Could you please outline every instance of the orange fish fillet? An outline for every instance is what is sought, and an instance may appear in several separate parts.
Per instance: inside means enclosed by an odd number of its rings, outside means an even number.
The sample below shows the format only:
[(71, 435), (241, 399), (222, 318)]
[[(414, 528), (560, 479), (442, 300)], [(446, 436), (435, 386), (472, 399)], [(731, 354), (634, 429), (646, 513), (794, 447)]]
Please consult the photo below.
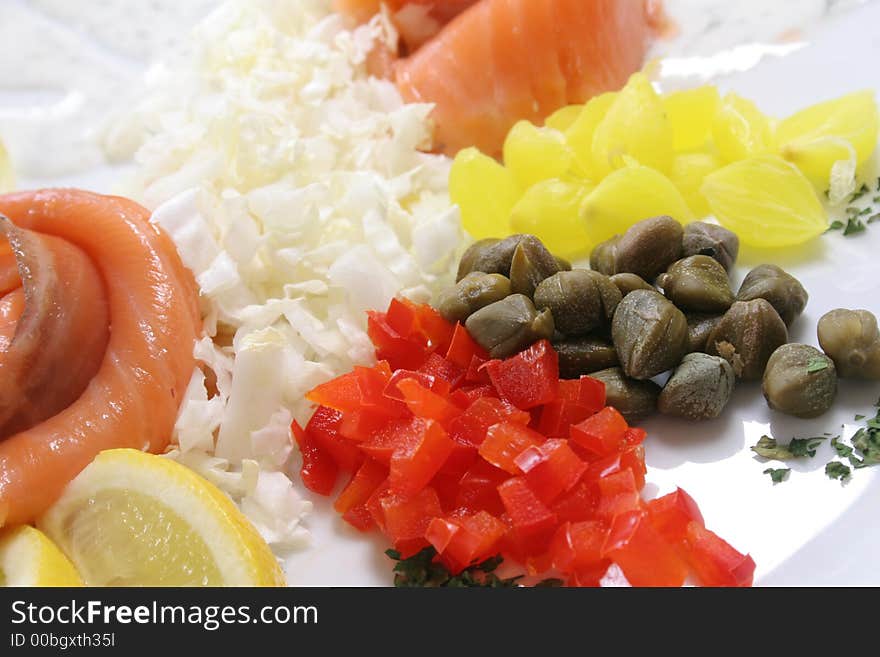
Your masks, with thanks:
[(595, 95), (622, 87), (630, 75), (641, 68), (657, 21), (658, 3), (648, 0), (481, 0), (445, 26), (441, 32), (416, 52), (395, 64), (395, 80), (406, 101), (434, 103), (435, 149), (453, 155), (463, 147), (476, 146), (488, 154), (499, 156), (506, 132), (521, 118), (540, 124), (551, 112), (566, 104), (581, 103)]
[(64, 409), (39, 424), (0, 440), (0, 525), (32, 521), (57, 499), (64, 487), (102, 450), (123, 447), (161, 452), (170, 439), (179, 404), (195, 365), (192, 347), (201, 330), (196, 287), (190, 271), (184, 267), (171, 240), (149, 221), (149, 211), (128, 200), (73, 190), (49, 190), (0, 196), (0, 211), (22, 229), (62, 239), (84, 252), (97, 268), (105, 287), (110, 329), (109, 339), (98, 370), (78, 399)]

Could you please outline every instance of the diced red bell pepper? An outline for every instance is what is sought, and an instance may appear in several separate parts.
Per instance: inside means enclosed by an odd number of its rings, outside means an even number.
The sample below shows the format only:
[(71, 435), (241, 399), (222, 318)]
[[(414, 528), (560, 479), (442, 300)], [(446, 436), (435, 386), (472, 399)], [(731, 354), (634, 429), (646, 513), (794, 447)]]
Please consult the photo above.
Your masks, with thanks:
[(559, 380), (559, 398), (583, 407), (592, 413), (597, 413), (606, 406), (606, 395), (605, 384), (601, 381), (587, 376), (583, 376), (576, 380)]
[(487, 362), (484, 366), (488, 372), (491, 380), (501, 397), (509, 401), (519, 408), (526, 410), (554, 401), (557, 395), (559, 382), (558, 355), (547, 340), (541, 340), (522, 352), (503, 361), (495, 360)]
[(400, 369), (395, 372), (389, 380), (383, 393), (386, 398), (402, 402), (406, 401), (398, 385), (400, 381), (407, 380), (414, 380), (420, 383), (423, 387), (443, 396), (447, 396), (450, 391), (450, 387), (447, 381), (427, 373), (410, 370)]
[(640, 490), (644, 487), (646, 470), (644, 458), (644, 447), (636, 446), (591, 462), (583, 478), (589, 481), (597, 481), (601, 478), (622, 470), (631, 470), (635, 479), (637, 488)]
[(439, 471), (453, 450), (454, 444), (440, 424), (430, 420), (423, 420), (420, 433), (415, 441), (408, 441), (393, 452), (390, 463), (389, 486), (392, 491), (404, 495), (414, 495), (423, 489)]
[(573, 451), (566, 440), (551, 439), (539, 446), (527, 448), (514, 458), (515, 463), (524, 474), (527, 484), (545, 504), (549, 504), (576, 485), (588, 467)]
[(446, 359), (460, 368), (466, 373), (470, 366), (473, 358), (476, 357), (483, 361), (488, 360), (488, 354), (471, 336), (467, 330), (461, 323), (457, 323), (454, 329), (452, 339), (449, 348), (446, 353)]
[(630, 447), (641, 445), (644, 441), (648, 433), (644, 429), (636, 427), (629, 427), (626, 431), (623, 438), (623, 445)]
[(595, 565), (582, 568), (573, 573), (566, 581), (566, 585), (570, 587), (585, 587), (596, 588), (601, 586), (601, 581), (606, 574), (611, 563), (608, 559), (599, 562)]
[(357, 372), (350, 372), (317, 386), (306, 394), (306, 399), (321, 406), (330, 408), (340, 411), (353, 411), (361, 408), (361, 390), (358, 378)]
[(674, 492), (647, 502), (646, 506), (652, 523), (661, 535), (672, 545), (683, 545), (687, 537), (687, 530), (690, 522), (695, 522), (704, 527), (703, 518), (695, 501), (684, 490), (677, 488)]
[(752, 587), (755, 568), (755, 563), (749, 555), (743, 555), (714, 533), (704, 528), (701, 522), (693, 521), (687, 525), (688, 560), (702, 586), (719, 587)]
[(452, 451), (443, 466), (440, 474), (452, 478), (457, 482), (472, 466), (478, 458), (478, 453), (476, 448), (471, 445), (462, 444), (454, 439), (452, 441)]
[(452, 420), (462, 414), (462, 409), (449, 401), (448, 397), (437, 394), (423, 386), (414, 379), (403, 379), (396, 384), (404, 397), (405, 403), (413, 415), (423, 419), (436, 421), (447, 428)]
[(475, 514), (452, 518), (434, 518), (426, 531), (426, 537), (453, 573), (457, 573), (468, 566), (494, 556), (497, 552), (496, 546), (508, 529), (502, 521), (483, 510)]
[(465, 376), (465, 380), (472, 383), (491, 384), (491, 379), (485, 367), (486, 363), (489, 362), (487, 358), (483, 358), (476, 355), (472, 357)]
[(486, 384), (472, 384), (461, 387), (455, 394), (460, 394), (463, 398), (467, 400), (467, 408), (478, 399), (488, 397), (495, 398), (496, 393), (493, 386)]
[(452, 421), (449, 428), (450, 434), (456, 441), (479, 447), (485, 439), (488, 430), (492, 425), (507, 421), (526, 426), (531, 419), (529, 414), (502, 400), (492, 397), (481, 397), (473, 402), (464, 413)]
[(541, 445), (544, 441), (544, 436), (520, 424), (507, 421), (492, 425), (488, 430), (485, 439), (480, 445), (478, 450), (483, 459), (495, 466), (511, 474), (519, 474), (521, 470), (515, 460), (524, 450)]
[(606, 407), (578, 424), (572, 426), (570, 432), (570, 439), (599, 458), (620, 451), (628, 425), (622, 415), (612, 407)]
[(334, 509), (341, 514), (344, 519), (360, 531), (366, 531), (375, 526), (373, 519), (366, 506), (366, 502), (384, 481), (388, 475), (388, 468), (371, 459), (366, 459), (337, 498), (334, 504)]
[(509, 478), (508, 474), (486, 462), (482, 458), (478, 458), (460, 479), (458, 492), (454, 506), (473, 512), (484, 510), (497, 517), (505, 511), (498, 492), (498, 486)]
[(358, 445), (359, 449), (363, 451), (366, 455), (386, 465), (390, 465), (392, 457), (395, 451), (404, 450), (419, 442), (424, 431), (424, 420), (413, 418), (391, 421)]
[(358, 468), (363, 458), (362, 454), (355, 444), (340, 435), (340, 430), (343, 418), (343, 414), (336, 410), (325, 406), (319, 406), (306, 426), (305, 432), (314, 443), (325, 453), (330, 456), (340, 469), (346, 472), (352, 472)]
[(640, 490), (637, 486), (636, 481), (631, 470), (625, 469), (601, 478), (597, 482), (599, 497), (596, 515), (601, 518), (608, 520), (622, 513), (639, 510), (641, 506)]
[(577, 522), (594, 519), (598, 502), (598, 489), (594, 484), (582, 479), (575, 487), (561, 496), (552, 504), (551, 509), (557, 516), (560, 522)]
[(338, 428), (338, 436), (355, 443), (359, 443), (369, 439), (374, 434), (378, 432), (391, 421), (388, 415), (370, 410), (364, 409), (343, 413)]
[(367, 332), (376, 349), (376, 355), (378, 360), (386, 360), (394, 370), (401, 369), (415, 370), (425, 362), (428, 354), (424, 346), (401, 335), (390, 326), (384, 313), (368, 311)]
[(523, 477), (512, 477), (498, 487), (498, 492), (513, 527), (520, 536), (527, 537), (552, 531), (556, 524), (557, 519), (555, 515), (537, 496), (531, 489)]
[(291, 428), (292, 432), (301, 452), (302, 458), (301, 477), (305, 486), (310, 490), (321, 495), (329, 495), (335, 486), (338, 476), (339, 468), (331, 456), (319, 447), (313, 435), (303, 430), (297, 422), (293, 421)]
[(432, 519), (442, 515), (442, 511), (437, 493), (433, 488), (426, 487), (414, 496), (405, 497), (392, 493), (387, 493), (381, 496), (379, 501), (384, 518), (385, 531), (394, 542), (413, 540), (422, 540)]
[(417, 305), (407, 299), (400, 297), (395, 297), (390, 303), (385, 315), (386, 320), (390, 327), (394, 329), (399, 335), (407, 339), (411, 339), (416, 338), (417, 341), (421, 341), (423, 347), (427, 347), (427, 339), (420, 335)]
[[(552, 438), (569, 438), (572, 425), (575, 425), (594, 415), (596, 411), (590, 407), (564, 399), (558, 399), (542, 406), (538, 426), (538, 430), (545, 435)], [(559, 384), (566, 383), (563, 379)]]
[(602, 555), (617, 563), (632, 586), (648, 586), (655, 587), (666, 586), (677, 587), (683, 584), (688, 572), (686, 564), (654, 528), (650, 522), (646, 510), (637, 510), (619, 514), (613, 519), (610, 530), (602, 549)]
[(566, 522), (558, 528), (551, 542), (550, 551), (553, 566), (564, 574), (571, 575), (579, 571), (584, 572), (588, 569), (602, 569), (603, 574), (609, 562), (602, 557), (602, 548), (609, 533), (608, 525), (599, 521), (590, 520), (581, 522)]
[(466, 369), (460, 368), (456, 365), (442, 356), (435, 352), (430, 355), (419, 371), (447, 382), (450, 390), (455, 390), (464, 380)]
[(442, 354), (447, 353), (453, 337), (455, 325), (443, 318), (437, 310), (427, 304), (418, 304), (416, 311), (420, 333), (427, 340), (429, 348)]

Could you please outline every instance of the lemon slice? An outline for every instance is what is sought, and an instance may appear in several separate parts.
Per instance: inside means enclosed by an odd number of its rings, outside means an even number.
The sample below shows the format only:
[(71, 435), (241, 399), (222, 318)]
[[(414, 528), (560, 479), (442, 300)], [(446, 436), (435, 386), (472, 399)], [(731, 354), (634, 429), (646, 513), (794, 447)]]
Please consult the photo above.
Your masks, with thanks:
[(20, 526), (0, 532), (0, 586), (45, 587), (76, 587), (84, 585), (72, 564), (47, 536), (35, 528), (28, 526)]
[(74, 564), (88, 586), (281, 586), (285, 584), (283, 573), (267, 544), (232, 502), (220, 490), (185, 467), (168, 459), (128, 449), (104, 451), (69, 484), (62, 496), (38, 522), (38, 526), (53, 539)]

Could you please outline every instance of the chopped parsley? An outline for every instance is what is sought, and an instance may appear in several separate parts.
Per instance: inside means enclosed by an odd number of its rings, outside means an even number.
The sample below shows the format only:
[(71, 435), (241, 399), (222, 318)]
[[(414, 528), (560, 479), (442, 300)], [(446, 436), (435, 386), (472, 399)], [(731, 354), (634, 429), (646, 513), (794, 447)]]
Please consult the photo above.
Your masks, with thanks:
[(832, 461), (825, 465), (825, 474), (830, 478), (842, 481), (850, 477), (851, 473), (851, 469), (843, 463), (838, 461)]
[(781, 468), (777, 469), (769, 468), (763, 471), (763, 474), (768, 474), (772, 480), (774, 484), (782, 482), (786, 480), (790, 472), (790, 468)]
[(823, 437), (797, 438), (792, 439), (788, 445), (779, 445), (775, 439), (765, 435), (760, 438), (756, 444), (750, 449), (760, 456), (764, 458), (776, 460), (788, 460), (793, 458), (808, 457), (815, 457), (817, 447), (827, 438)]
[(829, 232), (835, 230), (839, 230), (843, 228), (845, 224), (842, 221), (836, 220), (829, 225), (829, 227), (826, 232)]
[(829, 366), (828, 359), (821, 357), (816, 357), (809, 360), (807, 366), (807, 373), (815, 373), (827, 369)]
[(863, 232), (866, 230), (866, 226), (861, 220), (856, 217), (850, 217), (847, 221), (846, 227), (844, 228), (843, 235), (847, 236)]
[(865, 419), (865, 416), (861, 414), (857, 414), (854, 416), (854, 420), (856, 421), (860, 421)]
[(839, 456), (843, 458), (849, 457), (853, 453), (853, 448), (841, 442), (839, 436), (836, 437), (831, 440), (831, 445)]
[[(509, 588), (520, 586), (519, 581), (522, 577), (500, 578), (495, 572), (503, 561), (500, 555), (471, 566), (456, 575), (452, 575), (443, 564), (434, 561), (437, 551), (432, 547), (427, 547), (411, 557), (403, 559), (398, 551), (389, 549), (385, 553), (388, 557), (397, 562), (394, 567), (394, 586), (403, 588), (412, 587), (444, 587), (457, 588), (464, 587)], [(563, 582), (557, 579), (545, 579), (534, 586), (549, 587), (561, 586)]]
[(868, 193), (869, 189), (866, 183), (863, 183), (859, 189), (854, 192), (850, 198), (850, 202), (857, 200), (863, 196)]

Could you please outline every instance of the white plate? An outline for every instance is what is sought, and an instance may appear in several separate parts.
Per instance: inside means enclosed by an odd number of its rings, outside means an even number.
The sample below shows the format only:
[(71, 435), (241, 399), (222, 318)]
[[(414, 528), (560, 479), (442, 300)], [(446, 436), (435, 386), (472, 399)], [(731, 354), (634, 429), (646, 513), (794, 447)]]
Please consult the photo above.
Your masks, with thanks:
[[(850, 482), (843, 485), (824, 476), (824, 466), (833, 456), (828, 440), (819, 449), (815, 458), (793, 463), (789, 480), (775, 486), (762, 471), (767, 467), (747, 449), (765, 432), (779, 439), (855, 431), (854, 414), (873, 415), (880, 385), (843, 382), (835, 409), (818, 420), (800, 421), (768, 410), (757, 384), (741, 384), (722, 419), (697, 425), (658, 417), (645, 422), (649, 485), (657, 492), (679, 485), (697, 499), (709, 527), (742, 551), (750, 552), (757, 564), (756, 585), (880, 585), (880, 527), (874, 521), (880, 501), (880, 467), (856, 471)], [(801, 48), (795, 42), (733, 53), (740, 58), (689, 60), (684, 63), (716, 64), (732, 72), (759, 52), (790, 52), (785, 57), (767, 56), (751, 70), (713, 78), (723, 90), (733, 90), (756, 101), (763, 110), (781, 116), (817, 101), (862, 88), (880, 89), (880, 42), (875, 31), (880, 22), (880, 3), (871, 3), (834, 18), (823, 19), (808, 27), (804, 37), (811, 43)], [(792, 326), (791, 340), (816, 345), (816, 321), (827, 311), (836, 307), (865, 308), (880, 315), (880, 224), (873, 225), (866, 233), (847, 238), (838, 233), (822, 237), (805, 253), (743, 254), (733, 277), (737, 286), (750, 266), (766, 261), (778, 263), (798, 277), (811, 294), (807, 310)], [(383, 555), (384, 543), (378, 535), (363, 536), (340, 521), (327, 499), (311, 496), (317, 508), (307, 523), (314, 536), (314, 547), (290, 558), (287, 564), (291, 584), (344, 586), (387, 585), (391, 581), (390, 563)], [(43, 185), (71, 183), (110, 192), (114, 171), (105, 168), (75, 175), (30, 179)], [(669, 0), (673, 10), (689, 9), (694, 17), (704, 6), (730, 3)], [(739, 17), (745, 4), (757, 7), (759, 3), (737, 3)], [(745, 29), (740, 21), (729, 29)]]

